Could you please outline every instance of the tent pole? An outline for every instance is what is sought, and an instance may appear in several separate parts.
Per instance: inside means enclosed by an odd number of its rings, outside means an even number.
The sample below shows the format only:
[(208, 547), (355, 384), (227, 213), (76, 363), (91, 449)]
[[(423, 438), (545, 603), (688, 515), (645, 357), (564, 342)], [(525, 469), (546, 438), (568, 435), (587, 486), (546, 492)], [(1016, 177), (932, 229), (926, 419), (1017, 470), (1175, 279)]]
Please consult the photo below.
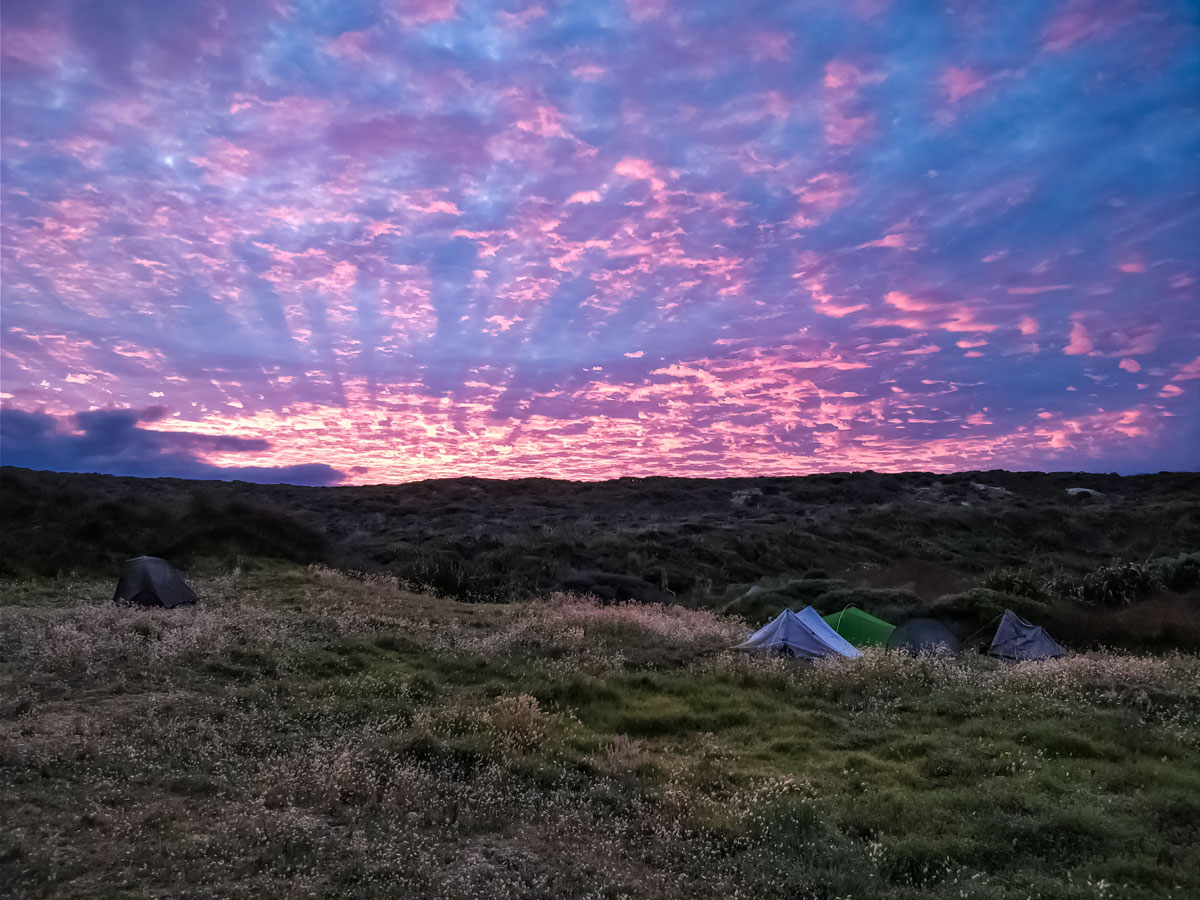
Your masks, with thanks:
[(963, 645), (966, 646), (973, 638), (999, 620), (1003, 618), (1003, 613), (995, 617), (967, 638), (962, 641)]

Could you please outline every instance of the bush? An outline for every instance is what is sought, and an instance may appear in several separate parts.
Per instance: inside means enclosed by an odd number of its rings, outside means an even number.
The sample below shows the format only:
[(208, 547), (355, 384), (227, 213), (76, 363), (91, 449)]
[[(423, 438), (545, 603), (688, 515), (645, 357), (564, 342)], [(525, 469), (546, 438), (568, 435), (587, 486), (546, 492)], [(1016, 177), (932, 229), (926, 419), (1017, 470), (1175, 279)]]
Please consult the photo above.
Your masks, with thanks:
[(1200, 586), (1200, 551), (1190, 553), (1182, 553), (1174, 557), (1160, 557), (1149, 561), (1145, 567), (1147, 572), (1155, 582), (1173, 591), (1184, 592)]
[(1080, 577), (1061, 574), (1050, 581), (1050, 590), (1061, 597), (1088, 604), (1104, 606), (1120, 606), (1132, 603), (1158, 586), (1145, 567), (1131, 562), (1112, 566), (1103, 566)]
[(1022, 617), (1033, 619), (1040, 619), (1052, 613), (1052, 605), (1042, 601), (1006, 593), (988, 588), (973, 588), (963, 592), (944, 596), (937, 601), (937, 605), (948, 614), (980, 625), (1002, 616), (1006, 609), (1010, 609)]
[(1045, 580), (1035, 576), (1025, 569), (996, 569), (987, 573), (982, 580), (982, 587), (1003, 594), (1045, 601), (1048, 597)]
[(836, 612), (851, 604), (866, 612), (889, 622), (895, 623), (927, 611), (927, 607), (918, 595), (910, 590), (899, 588), (876, 589), (839, 587), (821, 594), (813, 604), (824, 614)]

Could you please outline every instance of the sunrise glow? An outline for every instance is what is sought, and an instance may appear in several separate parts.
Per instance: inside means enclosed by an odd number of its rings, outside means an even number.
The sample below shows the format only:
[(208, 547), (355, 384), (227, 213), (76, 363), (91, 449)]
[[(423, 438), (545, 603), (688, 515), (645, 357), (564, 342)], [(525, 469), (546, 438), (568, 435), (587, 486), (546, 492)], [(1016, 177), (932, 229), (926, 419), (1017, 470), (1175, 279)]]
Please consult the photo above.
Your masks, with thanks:
[(1075, 469), (1130, 472), (1193, 468), (1200, 459), (1200, 30), (1194, 5), (1182, 2), (911, 5), (878, 1), (761, 4), (752, 19), (727, 2), (464, 2), (84, 4), (3, 4), (3, 463), (60, 470), (324, 483), (378, 483), (451, 476), (601, 478), (629, 475), (767, 475), (836, 470)]

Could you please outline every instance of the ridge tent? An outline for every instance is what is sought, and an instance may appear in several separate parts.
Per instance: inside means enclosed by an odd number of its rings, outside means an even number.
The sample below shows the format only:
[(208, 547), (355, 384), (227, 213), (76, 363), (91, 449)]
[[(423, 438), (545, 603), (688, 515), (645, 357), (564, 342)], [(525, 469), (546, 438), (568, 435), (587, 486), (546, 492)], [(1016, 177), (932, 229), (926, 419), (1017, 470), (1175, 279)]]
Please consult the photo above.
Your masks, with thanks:
[(874, 646), (884, 646), (894, 630), (895, 626), (850, 604), (839, 612), (823, 616), (824, 621), (832, 627), (834, 631), (857, 647)]
[(158, 606), (169, 608), (197, 602), (197, 596), (165, 559), (143, 556), (128, 560), (122, 564), (117, 587), (112, 602), (126, 602), (146, 606)]
[(1006, 609), (989, 649), (989, 655), (1017, 660), (1036, 660), (1064, 656), (1067, 651), (1046, 633), (1042, 627), (1034, 625), (1023, 619), (1010, 610)]
[(744, 642), (734, 648), (779, 653), (786, 656), (814, 659), (839, 654), (853, 658), (860, 655), (859, 651), (835, 633), (813, 609), (809, 607), (800, 614), (786, 608), (777, 616), (755, 632)]
[(825, 622), (818, 612), (810, 605), (795, 614), (817, 636), (827, 645), (841, 655), (851, 658), (861, 657), (861, 652)]
[(944, 651), (954, 653), (961, 651), (963, 645), (948, 628), (939, 622), (928, 618), (915, 618), (897, 626), (888, 639), (886, 645), (889, 650), (905, 650), (911, 653)]

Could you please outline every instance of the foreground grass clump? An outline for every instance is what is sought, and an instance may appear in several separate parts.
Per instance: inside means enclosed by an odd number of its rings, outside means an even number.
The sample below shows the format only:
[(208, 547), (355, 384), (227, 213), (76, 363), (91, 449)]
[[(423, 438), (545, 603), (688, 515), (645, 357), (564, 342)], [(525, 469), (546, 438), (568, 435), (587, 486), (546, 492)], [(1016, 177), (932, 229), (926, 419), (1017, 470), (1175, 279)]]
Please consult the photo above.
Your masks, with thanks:
[(883, 652), (807, 665), (741, 656), (725, 649), (747, 632), (740, 620), (666, 604), (603, 604), (565, 594), (518, 605), (465, 604), (408, 593), (392, 579), (282, 566), (202, 579), (200, 607), (170, 611), (113, 608), (109, 583), (47, 579), (3, 584), (0, 617), (0, 895), (20, 897), (730, 897), (1190, 897), (1200, 888), (1200, 660), (1192, 655), (1092, 654), (1014, 667), (982, 657), (912, 658)]

